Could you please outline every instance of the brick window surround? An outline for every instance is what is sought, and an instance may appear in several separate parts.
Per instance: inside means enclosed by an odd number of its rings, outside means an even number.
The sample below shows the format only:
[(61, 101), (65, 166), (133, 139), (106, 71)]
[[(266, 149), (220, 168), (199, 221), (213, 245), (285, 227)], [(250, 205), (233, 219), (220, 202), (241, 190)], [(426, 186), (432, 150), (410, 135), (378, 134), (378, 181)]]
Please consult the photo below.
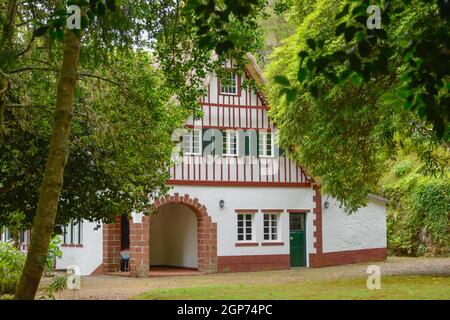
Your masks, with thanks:
[[(205, 206), (201, 204), (197, 198), (192, 199), (188, 193), (181, 197), (178, 193), (173, 194), (157, 200), (156, 201), (150, 211), (157, 214), (159, 208), (168, 204), (181, 204), (187, 206), (196, 214), (197, 222), (198, 270), (205, 273), (213, 273), (217, 271), (217, 224), (212, 222)], [(149, 244), (151, 236), (150, 223), (150, 218), (145, 215), (140, 223), (134, 223), (130, 220), (130, 273), (134, 275), (139, 265), (150, 265), (151, 254), (149, 248)], [(110, 224), (104, 225), (103, 232), (103, 268), (104, 272), (117, 272), (120, 268), (120, 216), (114, 224)]]

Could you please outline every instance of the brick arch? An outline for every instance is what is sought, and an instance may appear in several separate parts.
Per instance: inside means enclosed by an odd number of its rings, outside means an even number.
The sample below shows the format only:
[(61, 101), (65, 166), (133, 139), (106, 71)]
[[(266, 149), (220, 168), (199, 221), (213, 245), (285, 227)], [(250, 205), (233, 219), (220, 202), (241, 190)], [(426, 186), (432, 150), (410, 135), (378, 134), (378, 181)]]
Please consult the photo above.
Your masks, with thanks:
[[(191, 198), (189, 194), (185, 194), (184, 196), (180, 196), (178, 192), (174, 194), (165, 197), (155, 201), (152, 207), (152, 212), (157, 213), (159, 208), (169, 204), (179, 204), (184, 205), (192, 210), (195, 214), (197, 218), (197, 258), (199, 271), (207, 273), (212, 273), (217, 271), (217, 224), (213, 222), (208, 213), (206, 206), (200, 203), (197, 198)], [(149, 219), (147, 219), (147, 224), (149, 224)], [(149, 230), (151, 240), (151, 229), (150, 232)], [(151, 256), (149, 252), (149, 258)]]

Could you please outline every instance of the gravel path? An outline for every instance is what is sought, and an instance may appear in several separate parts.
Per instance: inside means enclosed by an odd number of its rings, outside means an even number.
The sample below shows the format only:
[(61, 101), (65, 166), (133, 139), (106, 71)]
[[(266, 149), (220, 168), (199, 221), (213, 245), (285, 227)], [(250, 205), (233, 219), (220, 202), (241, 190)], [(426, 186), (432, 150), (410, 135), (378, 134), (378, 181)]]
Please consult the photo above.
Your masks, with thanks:
[[(237, 284), (278, 283), (287, 283), (320, 280), (334, 280), (332, 279), (363, 277), (367, 276), (366, 269), (368, 265), (373, 264), (380, 266), (382, 275), (433, 275), (450, 276), (450, 258), (418, 258), (390, 257), (384, 262), (357, 264), (316, 269), (310, 268), (302, 268), (284, 271), (241, 273), (218, 274), (187, 276), (158, 277), (146, 279), (141, 279), (113, 276), (98, 276), (86, 277), (82, 279), (82, 289), (74, 296), (69, 292), (63, 294), (62, 299), (129, 299), (139, 294), (153, 289), (197, 286)], [(43, 280), (43, 285), (48, 281)]]

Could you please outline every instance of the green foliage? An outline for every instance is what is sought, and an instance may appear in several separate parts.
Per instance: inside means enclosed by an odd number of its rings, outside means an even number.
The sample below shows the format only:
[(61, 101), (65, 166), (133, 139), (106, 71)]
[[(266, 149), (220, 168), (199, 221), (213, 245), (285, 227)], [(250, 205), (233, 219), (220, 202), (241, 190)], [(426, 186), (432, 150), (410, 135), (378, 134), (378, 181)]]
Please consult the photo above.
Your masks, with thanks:
[(62, 252), (60, 247), (61, 241), (60, 237), (56, 234), (51, 240), (49, 245), (47, 257), (47, 262), (45, 272), (49, 274), (53, 272), (56, 259), (62, 257)]
[[(387, 169), (387, 161), (394, 158), (403, 147), (403, 140), (408, 139), (414, 141), (414, 152), (420, 156), (428, 173), (442, 174), (448, 166), (448, 153), (435, 152), (440, 148), (446, 148), (446, 142), (438, 138), (430, 125), (419, 116), (404, 108), (403, 104), (409, 93), (404, 91), (403, 75), (408, 63), (403, 60), (403, 51), (399, 46), (409, 35), (410, 29), (435, 11), (436, 7), (416, 1), (408, 9), (396, 3), (402, 10), (396, 11), (395, 19), (388, 20), (391, 10), (383, 12), (384, 30), (368, 30), (365, 26), (368, 16), (363, 7), (367, 8), (367, 1), (360, 2), (349, 0), (338, 6), (334, 0), (320, 0), (305, 5), (305, 10), (295, 11), (298, 6), (295, 2), (291, 10), (291, 16), (298, 15), (296, 33), (287, 39), (272, 55), (270, 64), (266, 69), (271, 115), (280, 130), (280, 141), (283, 148), (290, 151), (309, 173), (321, 183), (323, 191), (337, 198), (348, 212), (353, 212), (366, 203), (367, 192), (377, 193), (381, 180)], [(448, 107), (444, 104), (436, 110)]]
[(412, 165), (411, 161), (407, 160), (405, 160), (403, 161), (398, 163), (394, 166), (393, 170), (394, 174), (398, 177), (402, 177), (406, 174), (410, 172), (412, 169)]
[(25, 254), (20, 251), (13, 246), (13, 244), (6, 242), (0, 242), (0, 296), (4, 294), (14, 294), (16, 289), (17, 284), (20, 278), (25, 262)]
[(51, 278), (50, 283), (42, 290), (42, 294), (39, 298), (39, 299), (44, 300), (55, 300), (56, 298), (55, 294), (57, 294), (60, 296), (63, 291), (67, 288), (67, 284), (68, 276), (63, 274), (64, 275), (57, 275)]
[[(146, 207), (150, 201), (147, 194), (157, 197), (165, 193), (167, 189), (165, 183), (168, 177), (166, 166), (171, 161), (172, 147), (171, 137), (173, 130), (181, 125), (189, 113), (169, 99), (176, 93), (167, 89), (162, 74), (152, 68), (152, 59), (147, 53), (136, 53), (120, 58), (111, 56), (116, 62), (110, 67), (95, 68), (84, 76), (76, 93), (70, 157), (66, 166), (64, 184), (59, 204), (57, 220), (57, 231), (71, 220), (86, 219), (93, 221), (107, 221), (119, 214)], [(24, 228), (31, 227), (36, 209), (37, 199), (48, 152), (48, 143), (50, 138), (56, 77), (34, 70), (16, 81), (17, 95), (32, 105), (8, 109), (5, 115), (7, 122), (5, 143), (0, 145), (0, 225), (7, 225), (13, 212), (24, 212)], [(91, 77), (87, 75), (95, 74), (109, 81)]]
[[(442, 178), (427, 177), (422, 175), (415, 170), (406, 176), (403, 170), (402, 178), (397, 181), (384, 185), (384, 194), (391, 199), (388, 214), (388, 245), (389, 249), (393, 254), (414, 256), (427, 254), (438, 255), (448, 255), (450, 252), (450, 183), (448, 177)], [(398, 171), (397, 165), (392, 171)], [(407, 166), (401, 165), (400, 167), (407, 168)]]
[[(398, 93), (403, 100), (403, 107), (416, 113), (420, 118), (432, 123), (436, 133), (440, 138), (447, 136), (450, 99), (448, 84), (450, 80), (450, 35), (450, 17), (438, 14), (446, 11), (437, 5), (437, 1), (414, 1), (400, 0), (387, 2), (383, 1), (366, 1), (348, 0), (342, 3), (340, 11), (334, 16), (335, 22), (334, 37), (321, 34), (306, 37), (308, 58), (302, 58), (299, 67), (306, 75), (298, 79), (302, 87), (310, 92), (315, 98), (328, 89), (327, 83), (334, 85), (344, 82), (350, 75), (357, 87), (362, 81), (373, 83), (383, 77), (390, 77), (392, 73), (391, 65), (402, 65), (398, 78), (400, 83)], [(381, 9), (382, 29), (368, 29), (367, 24), (370, 14), (366, 11), (370, 4), (377, 4)], [(311, 85), (320, 77), (324, 77), (327, 81), (316, 87)], [(302, 69), (305, 62), (310, 67)]]

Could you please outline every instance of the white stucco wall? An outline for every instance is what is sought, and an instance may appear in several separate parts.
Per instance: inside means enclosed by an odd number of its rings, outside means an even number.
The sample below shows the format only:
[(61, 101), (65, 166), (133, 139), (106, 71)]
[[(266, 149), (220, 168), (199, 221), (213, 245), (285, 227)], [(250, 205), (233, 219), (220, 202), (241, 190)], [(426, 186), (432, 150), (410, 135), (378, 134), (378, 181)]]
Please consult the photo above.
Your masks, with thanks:
[[(187, 193), (192, 198), (198, 198), (200, 203), (206, 206), (213, 221), (217, 223), (218, 251), (218, 256), (262, 255), (271, 254), (289, 254), (289, 215), (287, 209), (309, 209), (310, 213), (306, 214), (307, 242), (307, 259), (309, 253), (315, 253), (312, 240), (315, 229), (313, 225), (313, 190), (309, 188), (251, 187), (175, 186), (169, 194), (178, 193), (182, 196)], [(281, 242), (285, 242), (283, 246), (272, 246), (236, 247), (237, 237), (237, 226), (236, 209), (281, 209), (285, 210), (280, 216), (280, 224)], [(263, 213), (257, 212), (254, 218), (254, 242), (263, 243)], [(219, 202), (222, 198), (225, 202), (224, 208), (219, 208)]]
[(169, 204), (161, 208), (158, 213), (152, 216), (150, 220), (150, 260), (152, 265), (160, 265), (177, 266), (193, 268), (197, 268), (197, 216), (188, 207), (181, 205)]
[(323, 208), (322, 221), (323, 227), (323, 252), (331, 252), (366, 249), (382, 248), (386, 248), (387, 244), (386, 229), (386, 204), (377, 200), (370, 200), (367, 206), (358, 210), (357, 212), (351, 215), (347, 215), (339, 206), (339, 202), (330, 197), (323, 196), (323, 202), (328, 201), (330, 205), (328, 209)]
[(83, 242), (82, 240), (83, 247), (62, 247), (62, 257), (56, 261), (56, 269), (64, 269), (71, 265), (76, 265), (80, 267), (82, 275), (90, 275), (98, 267), (102, 264), (103, 260), (102, 226), (96, 230), (95, 230), (98, 225), (99, 224), (87, 221), (83, 221)]

